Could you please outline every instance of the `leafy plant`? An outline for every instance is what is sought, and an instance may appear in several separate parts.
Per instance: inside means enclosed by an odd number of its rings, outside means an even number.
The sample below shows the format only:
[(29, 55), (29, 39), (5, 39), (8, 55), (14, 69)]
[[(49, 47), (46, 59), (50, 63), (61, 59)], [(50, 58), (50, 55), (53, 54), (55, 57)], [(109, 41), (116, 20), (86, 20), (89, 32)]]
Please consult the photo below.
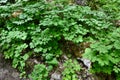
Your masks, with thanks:
[(82, 42), (91, 42), (91, 45), (89, 49), (86, 49), (84, 56), (85, 57), (89, 59), (93, 62), (92, 71), (95, 72), (102, 72), (109, 73), (115, 72), (116, 75), (120, 72), (118, 65), (120, 61), (119, 57), (120, 49), (119, 40), (120, 42), (120, 30), (119, 25), (117, 26), (114, 24), (116, 20), (120, 19), (119, 15), (120, 15), (119, 11), (120, 8), (118, 7), (120, 3), (119, 0), (111, 0), (113, 1), (105, 0), (91, 0), (96, 6), (98, 2), (97, 10), (93, 8), (93, 4), (86, 6), (75, 5), (74, 3), (69, 2), (69, 0), (59, 0), (61, 1), (56, 0), (52, 1), (42, 0), (15, 0), (17, 1), (13, 4), (8, 3), (5, 5), (0, 6), (0, 44), (1, 50), (4, 54), (6, 59), (13, 59), (12, 64), (14, 68), (19, 68), (20, 72), (24, 72), (24, 69), (26, 60), (32, 56), (42, 56), (44, 60), (45, 64), (52, 65), (57, 65), (57, 58), (59, 58), (62, 53), (61, 46), (62, 45), (60, 42), (63, 38), (66, 40), (74, 42), (76, 44), (78, 44)]
[(119, 9), (120, 11), (120, 8), (118, 6), (120, 5), (120, 1), (118, 0), (110, 0), (112, 1), (108, 0), (88, 0), (87, 3), (88, 7), (89, 6), (93, 9), (104, 10), (108, 16), (109, 16), (111, 20), (115, 20), (113, 19), (118, 20), (120, 19), (119, 15), (120, 17)]
[(118, 65), (120, 61), (119, 56), (120, 56), (119, 52), (120, 52), (119, 46), (120, 46), (118, 42), (119, 38), (120, 40), (119, 32), (120, 28), (118, 28), (112, 32), (109, 33), (108, 36), (107, 36), (104, 38), (99, 39), (99, 42), (95, 42), (94, 44), (91, 44), (91, 47), (87, 49), (86, 50), (84, 56), (84, 57), (90, 59), (93, 63), (94, 61), (92, 71), (95, 72), (102, 72), (110, 74), (113, 72), (117, 73), (116, 74), (120, 72), (120, 68), (116, 65)]
[(80, 63), (79, 65), (78, 62), (75, 60), (71, 61), (73, 60), (70, 59), (66, 61), (65, 62), (63, 65), (65, 68), (63, 72), (62, 73), (63, 76), (62, 77), (63, 80), (78, 80), (76, 72), (79, 72), (81, 69)]
[(36, 65), (35, 65), (32, 73), (30, 75), (29, 73), (29, 78), (33, 80), (49, 80), (47, 79), (48, 77), (48, 72), (50, 71), (48, 71), (46, 66), (43, 64), (38, 64)]

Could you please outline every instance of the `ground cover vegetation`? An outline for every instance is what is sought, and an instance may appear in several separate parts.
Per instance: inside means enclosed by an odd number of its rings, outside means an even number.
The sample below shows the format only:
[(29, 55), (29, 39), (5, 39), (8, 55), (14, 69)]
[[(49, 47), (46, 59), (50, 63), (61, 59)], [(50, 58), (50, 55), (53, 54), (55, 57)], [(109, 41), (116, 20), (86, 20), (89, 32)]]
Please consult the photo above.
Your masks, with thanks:
[[(57, 66), (59, 62), (61, 55), (65, 53), (75, 55), (74, 59), (81, 57), (89, 59), (92, 63), (90, 71), (93, 73), (98, 73), (115, 74), (116, 80), (120, 80), (120, 44), (120, 7), (120, 0), (90, 0), (82, 1), (82, 4), (78, 4), (77, 0), (75, 2), (71, 0), (18, 0), (11, 2), (9, 1), (5, 3), (1, 0), (0, 3), (0, 45), (1, 51), (4, 55), (6, 60), (7, 59), (11, 59), (12, 61), (12, 66), (17, 69), (21, 72), (21, 76), (25, 76), (26, 74), (26, 68), (28, 65), (33, 67), (31, 63), (29, 64), (28, 60), (31, 58), (39, 58), (40, 62), (37, 62), (33, 61), (35, 65), (32, 73), (28, 76), (34, 80), (49, 80), (49, 72)], [(64, 61), (65, 68), (69, 65), (72, 67), (66, 68), (64, 70), (62, 74), (63, 74), (63, 80), (77, 80), (77, 76), (76, 72), (81, 70), (80, 64), (78, 64), (76, 60), (72, 62), (71, 60), (67, 60), (69, 61)], [(83, 45), (81, 44), (86, 43)]]

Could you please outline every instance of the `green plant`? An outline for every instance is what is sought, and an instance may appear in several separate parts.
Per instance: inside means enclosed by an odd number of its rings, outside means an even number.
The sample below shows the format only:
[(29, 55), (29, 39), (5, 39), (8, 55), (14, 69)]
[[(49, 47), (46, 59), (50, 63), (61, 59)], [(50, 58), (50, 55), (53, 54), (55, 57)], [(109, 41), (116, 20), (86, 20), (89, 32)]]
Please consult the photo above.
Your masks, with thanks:
[(76, 60), (72, 60), (70, 59), (66, 61), (65, 62), (63, 65), (65, 67), (63, 72), (62, 73), (63, 77), (62, 75), (62, 80), (78, 80), (77, 75), (76, 71), (77, 72), (79, 72), (81, 69), (80, 63), (79, 65), (78, 62)]
[(118, 6), (120, 5), (120, 1), (118, 0), (110, 0), (112, 1), (108, 0), (88, 0), (87, 3), (87, 5), (91, 7), (93, 9), (104, 10), (109, 17), (111, 17), (111, 20), (115, 20), (113, 19), (117, 20), (120, 19), (120, 13), (119, 12), (120, 8)]
[(120, 72), (120, 70), (119, 65), (118, 67), (120, 61), (119, 56), (120, 56), (119, 51), (120, 53), (120, 47), (119, 42), (120, 38), (119, 34), (120, 28), (116, 28), (118, 29), (113, 30), (113, 32), (111, 32), (108, 34), (107, 35), (107, 36), (100, 38), (99, 41), (98, 41), (93, 44), (91, 44), (91, 47), (87, 49), (86, 50), (84, 56), (86, 58), (90, 59), (93, 63), (92, 71), (95, 72), (102, 72), (110, 74), (113, 72), (117, 74)]
[[(85, 14), (80, 12), (82, 12), (82, 8), (84, 8), (84, 7), (68, 5), (68, 7), (66, 4), (65, 8), (62, 8), (62, 6), (56, 6), (58, 5), (63, 5), (61, 1), (61, 3), (56, 2), (54, 3), (47, 2), (43, 1), (20, 1), (18, 6), (17, 4), (19, 3), (9, 5), (1, 6), (0, 7), (1, 19), (2, 18), (0, 22), (2, 27), (0, 29), (1, 33), (0, 34), (0, 44), (3, 54), (4, 52), (5, 58), (11, 59), (9, 58), (13, 59), (13, 67), (15, 68), (19, 68), (20, 72), (24, 71), (25, 61), (32, 55), (42, 55), (46, 61), (46, 62), (50, 64), (54, 62), (56, 63), (53, 64), (57, 64), (56, 62), (57, 62), (56, 58), (60, 56), (62, 52), (60, 47), (59, 40), (63, 37), (67, 40), (72, 40), (77, 43), (82, 42), (82, 35), (88, 34), (86, 33), (89, 31), (79, 26), (83, 26), (75, 22), (79, 21), (78, 19), (83, 15)], [(22, 57), (27, 54), (29, 56), (24, 60)], [(90, 9), (89, 8), (85, 7), (86, 11)], [(19, 14), (16, 12), (20, 11), (20, 13)], [(54, 6), (52, 6), (52, 4), (56, 5)], [(82, 14), (80, 16), (79, 13), (80, 13)], [(67, 13), (70, 12), (72, 13)], [(75, 16), (72, 15), (74, 14)], [(14, 13), (14, 17), (13, 15)]]
[(92, 0), (94, 1), (98, 3), (99, 3), (97, 9), (93, 9), (91, 4), (88, 6), (83, 6), (72, 4), (67, 4), (66, 0), (59, 0), (61, 1), (56, 0), (52, 1), (42, 0), (19, 0), (13, 4), (8, 3), (8, 4), (1, 6), (0, 7), (0, 44), (1, 50), (4, 54), (6, 59), (13, 59), (12, 64), (14, 68), (19, 68), (20, 72), (24, 72), (24, 69), (26, 60), (32, 56), (42, 56), (44, 60), (44, 63), (50, 65), (57, 65), (57, 59), (62, 53), (60, 40), (64, 38), (66, 40), (74, 42), (76, 44), (83, 42), (91, 42), (91, 45), (89, 49), (86, 49), (84, 57), (88, 58), (89, 59), (93, 62), (93, 69), (92, 67), (93, 72), (103, 72), (111, 74), (109, 73), (115, 72), (117, 76), (119, 72), (119, 67), (117, 66), (120, 61), (119, 56), (120, 48), (119, 44), (120, 36), (120, 28), (116, 26), (113, 22), (120, 19), (119, 15), (120, 15), (119, 11), (120, 8), (118, 7), (120, 3), (119, 0), (106, 1), (104, 0)]
[(29, 73), (29, 78), (33, 80), (49, 80), (47, 79), (48, 77), (48, 72), (50, 71), (48, 71), (46, 66), (43, 64), (38, 64), (36, 65), (35, 65), (32, 73), (30, 75)]

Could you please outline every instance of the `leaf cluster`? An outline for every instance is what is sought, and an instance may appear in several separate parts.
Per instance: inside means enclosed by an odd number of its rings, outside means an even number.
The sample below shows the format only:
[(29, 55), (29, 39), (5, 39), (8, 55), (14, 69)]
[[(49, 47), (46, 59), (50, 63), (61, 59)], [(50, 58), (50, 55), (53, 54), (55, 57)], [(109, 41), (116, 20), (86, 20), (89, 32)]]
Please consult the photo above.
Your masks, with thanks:
[[(71, 41), (77, 44), (77, 43), (86, 42), (91, 42), (91, 45), (89, 49), (86, 49), (84, 57), (88, 58), (89, 59), (93, 62), (93, 71), (96, 72), (102, 72), (100, 71), (107, 73), (115, 72), (116, 74), (120, 72), (118, 65), (120, 61), (119, 57), (120, 49), (120, 28), (115, 26), (111, 20), (115, 19), (119, 19), (118, 14), (119, 8), (117, 8), (119, 2), (118, 0), (110, 1), (107, 2), (103, 0), (100, 1), (100, 5), (102, 5), (102, 7), (98, 9), (97, 10), (93, 9), (91, 5), (87, 6), (83, 6), (72, 4), (70, 4), (66, 2), (64, 4), (64, 0), (60, 1), (56, 0), (52, 1), (40, 0), (21, 0), (13, 4), (8, 5), (0, 6), (0, 46), (2, 51), (7, 59), (12, 59), (13, 66), (14, 68), (18, 68), (21, 72), (24, 72), (25, 63), (27, 59), (33, 56), (38, 56), (38, 55), (44, 58), (45, 63), (49, 65), (57, 65), (57, 59), (62, 53), (60, 41), (63, 37), (66, 40)], [(113, 5), (114, 3), (113, 7), (109, 7)]]
[(65, 67), (63, 72), (62, 73), (63, 76), (62, 77), (63, 80), (78, 80), (78, 78), (76, 72), (79, 72), (81, 69), (81, 67), (76, 60), (72, 60), (70, 59), (66, 61), (65, 62), (63, 65)]
[(36, 65), (35, 65), (32, 73), (30, 75), (29, 73), (29, 78), (33, 80), (49, 80), (47, 79), (48, 75), (48, 72), (50, 71), (48, 71), (46, 66), (43, 64), (38, 64)]

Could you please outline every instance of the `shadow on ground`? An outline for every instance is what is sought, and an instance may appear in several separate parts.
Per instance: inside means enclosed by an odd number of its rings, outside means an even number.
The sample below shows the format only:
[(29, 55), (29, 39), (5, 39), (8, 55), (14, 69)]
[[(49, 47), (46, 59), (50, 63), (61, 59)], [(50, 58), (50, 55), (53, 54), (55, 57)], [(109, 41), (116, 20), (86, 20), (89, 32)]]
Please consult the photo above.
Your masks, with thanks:
[(16, 71), (18, 70), (13, 69), (11, 66), (11, 64), (9, 60), (5, 60), (2, 54), (0, 52), (0, 80), (21, 80), (19, 77), (19, 72)]

